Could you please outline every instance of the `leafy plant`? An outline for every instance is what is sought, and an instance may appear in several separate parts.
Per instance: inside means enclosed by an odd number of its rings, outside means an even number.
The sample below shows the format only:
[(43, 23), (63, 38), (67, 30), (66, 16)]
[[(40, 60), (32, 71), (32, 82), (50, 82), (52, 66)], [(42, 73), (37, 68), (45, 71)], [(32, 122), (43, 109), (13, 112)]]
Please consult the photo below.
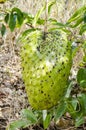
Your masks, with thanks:
[(2, 24), (1, 31), (1, 35), (3, 36), (5, 34), (6, 30), (6, 28), (4, 24)]
[(19, 128), (24, 128), (30, 125), (36, 124), (37, 123), (37, 119), (35, 115), (31, 110), (23, 109), (21, 113), (21, 119), (16, 121), (15, 121), (8, 126), (6, 130), (15, 130)]
[(72, 28), (77, 28), (75, 27), (80, 26), (80, 35), (82, 35), (86, 30), (86, 6), (84, 6), (82, 7), (76, 11), (73, 15), (67, 22), (68, 25)]

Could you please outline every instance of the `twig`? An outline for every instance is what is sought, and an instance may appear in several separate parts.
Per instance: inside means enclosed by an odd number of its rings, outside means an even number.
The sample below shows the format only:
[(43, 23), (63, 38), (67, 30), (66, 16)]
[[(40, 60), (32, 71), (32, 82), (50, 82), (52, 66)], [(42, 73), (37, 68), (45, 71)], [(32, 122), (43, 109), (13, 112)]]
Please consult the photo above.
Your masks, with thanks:
[(33, 28), (35, 27), (31, 25), (33, 24), (30, 24), (26, 23), (26, 25), (32, 28)]

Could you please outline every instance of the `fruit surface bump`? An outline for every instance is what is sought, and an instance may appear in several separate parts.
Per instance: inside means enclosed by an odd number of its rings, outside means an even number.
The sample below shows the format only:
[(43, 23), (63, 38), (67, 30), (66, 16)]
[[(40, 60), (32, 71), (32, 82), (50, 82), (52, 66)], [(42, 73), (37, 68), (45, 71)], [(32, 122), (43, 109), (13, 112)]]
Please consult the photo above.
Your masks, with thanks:
[(64, 96), (67, 89), (67, 85), (68, 79), (70, 72), (72, 59), (71, 61), (71, 46), (70, 42), (68, 42), (66, 33), (60, 30), (55, 30), (45, 33), (37, 30), (30, 33), (27, 38), (27, 44), (26, 42), (24, 43), (23, 44), (21, 51), (22, 67), (22, 71), (23, 79), (25, 83), (26, 90), (28, 97), (29, 101), (31, 105), (34, 109), (38, 109), (42, 110), (44, 109), (48, 109), (56, 105), (61, 99)]

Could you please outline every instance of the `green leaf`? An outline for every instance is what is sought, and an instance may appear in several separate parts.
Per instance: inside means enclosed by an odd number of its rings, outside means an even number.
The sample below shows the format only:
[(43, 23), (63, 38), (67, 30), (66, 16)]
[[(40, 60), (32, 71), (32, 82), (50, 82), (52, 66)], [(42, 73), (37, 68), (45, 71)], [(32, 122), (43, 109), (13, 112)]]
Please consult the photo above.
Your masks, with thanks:
[(82, 80), (80, 83), (80, 86), (84, 88), (86, 88), (86, 80)]
[(37, 23), (40, 25), (44, 25), (45, 21), (46, 20), (42, 19), (39, 18)]
[(57, 20), (52, 18), (50, 18), (47, 20), (53, 24), (56, 24), (57, 22)]
[(19, 9), (15, 7), (14, 7), (9, 15), (6, 15), (5, 20), (7, 23), (9, 19), (9, 27), (11, 31), (14, 31), (15, 27), (20, 27), (23, 23), (24, 19), (25, 21), (23, 14), (23, 12)]
[(74, 28), (81, 24), (83, 21), (84, 20), (83, 17), (80, 17), (73, 26), (72, 24), (71, 27)]
[(37, 119), (35, 115), (32, 111), (27, 109), (23, 109), (21, 115), (22, 113), (22, 118), (23, 119), (12, 122), (10, 125), (9, 124), (6, 130), (14, 130), (27, 127), (28, 126), (32, 125), (36, 123), (37, 123), (38, 120)]
[(71, 103), (73, 107), (74, 111), (76, 111), (78, 103), (78, 99), (76, 98), (72, 98)]
[(24, 22), (25, 23), (33, 24), (32, 23), (32, 22), (34, 18), (34, 16), (32, 16), (32, 15), (25, 12), (23, 12)]
[(86, 23), (86, 12), (85, 10), (84, 17), (84, 23)]
[(74, 103), (72, 98), (70, 98), (66, 101), (67, 103), (67, 110), (70, 114), (73, 119), (75, 119), (77, 115), (77, 111), (75, 109), (77, 105), (77, 101), (76, 104), (76, 106), (74, 106)]
[(67, 25), (59, 22), (58, 23), (56, 19), (49, 18), (51, 19), (47, 20), (51, 22), (51, 24), (56, 25), (59, 27), (67, 27)]
[[(25, 23), (32, 25), (34, 17), (30, 14), (23, 12), (23, 14), (25, 21), (24, 19)], [(41, 18), (39, 18), (37, 22), (37, 24), (42, 25), (44, 25), (45, 20)]]
[(58, 108), (56, 110), (55, 116), (55, 120), (56, 120), (60, 119), (65, 112), (66, 108), (66, 103), (65, 102), (61, 102), (58, 106)]
[[(39, 23), (41, 14), (42, 14), (45, 9), (46, 9), (46, 5), (44, 5), (36, 14), (33, 20), (32, 26), (33, 24), (34, 28), (38, 22)], [(56, 0), (49, 2), (48, 5), (48, 16), (51, 10), (51, 8), (56, 2)], [(44, 20), (41, 21), (43, 25), (44, 21)], [(38, 20), (39, 20), (39, 21), (38, 21)]]
[(67, 23), (70, 23), (76, 20), (81, 17), (82, 13), (83, 15), (86, 10), (86, 6), (84, 6), (82, 7), (75, 12), (68, 21)]
[(86, 30), (86, 22), (85, 24), (81, 26), (80, 32), (79, 32), (81, 36)]
[(29, 125), (27, 120), (18, 120), (16, 121), (15, 121), (9, 125), (8, 126), (6, 129), (7, 130), (15, 130), (20, 128), (24, 128)]
[(24, 20), (23, 14), (21, 10), (18, 8), (14, 7), (12, 10), (13, 13), (16, 13), (17, 17), (18, 24), (21, 26)]
[(56, 0), (53, 0), (49, 2), (48, 5), (48, 15), (49, 15), (52, 7), (56, 2)]
[(43, 6), (36, 14), (33, 20), (32, 26), (33, 25), (35, 27), (38, 21), (38, 20), (40, 17), (42, 13), (45, 9), (45, 6)]
[(58, 22), (54, 25), (57, 25), (61, 27), (67, 27), (67, 25), (59, 22)]
[(70, 82), (68, 86), (68, 87), (65, 97), (68, 98), (70, 97), (70, 94), (72, 90), (73, 86), (73, 82)]
[(78, 127), (85, 122), (83, 115), (82, 114), (76, 118), (75, 123), (75, 127)]
[(6, 28), (4, 24), (2, 24), (1, 31), (1, 35), (3, 36), (5, 34), (6, 30)]
[(86, 116), (86, 94), (82, 94), (78, 95), (78, 98), (80, 105), (81, 108), (80, 109), (84, 116), (85, 114)]
[(4, 20), (7, 24), (9, 20), (9, 13), (7, 13), (4, 19)]
[(21, 42), (20, 41), (24, 42), (28, 37), (28, 35), (32, 32), (37, 30), (33, 28), (32, 29), (28, 29), (23, 32), (20, 36), (17, 42)]
[(51, 119), (51, 114), (48, 114), (43, 122), (44, 129), (47, 129), (50, 123)]
[(80, 85), (81, 87), (85, 87), (86, 89), (86, 68), (83, 68), (79, 69), (79, 70), (77, 74), (77, 81)]
[(16, 24), (17, 15), (15, 13), (11, 12), (9, 22), (9, 27), (11, 31), (14, 31)]
[(27, 109), (23, 109), (22, 112), (22, 117), (27, 119), (27, 120), (32, 122), (30, 123), (34, 123), (32, 124), (37, 123), (37, 119), (35, 115), (32, 111)]

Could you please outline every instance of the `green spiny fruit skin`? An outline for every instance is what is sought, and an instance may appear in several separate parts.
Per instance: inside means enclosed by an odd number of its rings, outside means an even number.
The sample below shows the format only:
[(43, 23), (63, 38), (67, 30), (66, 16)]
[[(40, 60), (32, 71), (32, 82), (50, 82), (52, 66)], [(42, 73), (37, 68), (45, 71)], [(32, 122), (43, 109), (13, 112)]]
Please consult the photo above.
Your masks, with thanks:
[(71, 65), (71, 44), (68, 42), (66, 34), (62, 31), (52, 31), (45, 34), (45, 38), (43, 32), (37, 31), (33, 31), (35, 32), (30, 33), (28, 37), (28, 43), (23, 44), (22, 51), (21, 49), (22, 66), (23, 70), (22, 71), (23, 77), (25, 84), (26, 90), (28, 97), (29, 101), (31, 105), (34, 109), (38, 109), (42, 110), (44, 109), (48, 109), (56, 105), (64, 95), (67, 89), (67, 83), (70, 71)]

